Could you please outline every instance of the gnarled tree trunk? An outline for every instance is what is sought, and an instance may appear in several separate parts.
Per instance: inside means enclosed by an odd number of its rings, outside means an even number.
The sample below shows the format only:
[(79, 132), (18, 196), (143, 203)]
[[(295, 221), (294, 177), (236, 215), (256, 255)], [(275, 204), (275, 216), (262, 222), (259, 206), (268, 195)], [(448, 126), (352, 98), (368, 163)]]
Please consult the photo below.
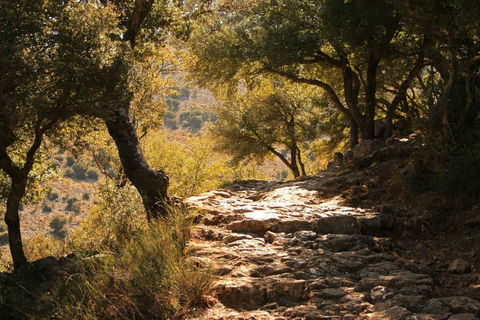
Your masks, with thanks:
[(5, 217), (5, 221), (8, 227), (9, 245), (15, 271), (26, 265), (27, 261), (23, 248), (20, 225), (20, 220), (18, 212), (20, 202), (24, 195), (26, 188), (27, 176), (21, 175), (17, 178), (12, 178), (11, 189), (8, 195), (6, 212)]
[(119, 108), (114, 114), (104, 118), (105, 123), (111, 136), (115, 142), (117, 147), (119, 156), (126, 176), (139, 192), (146, 210), (148, 220), (157, 219), (167, 214), (167, 210), (168, 196), (167, 192), (169, 183), (169, 179), (163, 171), (155, 170), (149, 166), (141, 150), (139, 140), (134, 127), (125, 109)]

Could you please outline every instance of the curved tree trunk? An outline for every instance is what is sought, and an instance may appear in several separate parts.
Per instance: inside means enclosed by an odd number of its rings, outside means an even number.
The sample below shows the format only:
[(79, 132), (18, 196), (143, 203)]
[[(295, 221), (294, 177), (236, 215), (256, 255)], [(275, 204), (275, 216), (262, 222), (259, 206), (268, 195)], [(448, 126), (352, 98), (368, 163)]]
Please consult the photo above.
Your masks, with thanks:
[(304, 178), (306, 175), (306, 173), (305, 166), (302, 160), (301, 152), (300, 148), (297, 148), (297, 152), (298, 162), (300, 166), (301, 170), (301, 174)]
[(366, 79), (365, 98), (366, 100), (365, 121), (364, 125), (360, 128), (361, 132), (362, 140), (371, 140), (375, 138), (375, 122), (376, 100), (377, 82), (376, 75), (380, 59), (376, 57), (372, 52), (369, 57), (368, 62), (366, 74)]
[(141, 196), (147, 215), (148, 220), (157, 219), (168, 214), (167, 202), (168, 204), (168, 196), (167, 192), (169, 184), (169, 180), (166, 174), (162, 171), (152, 169), (148, 164), (141, 150), (140, 143), (134, 127), (125, 109), (122, 108), (115, 112), (115, 115), (104, 119), (107, 128), (117, 147), (119, 156), (126, 176), (136, 188)]
[(27, 176), (17, 179), (12, 179), (11, 189), (8, 195), (6, 212), (5, 217), (5, 221), (8, 227), (9, 245), (15, 271), (27, 265), (27, 260), (23, 248), (20, 225), (20, 220), (18, 212), (20, 201), (25, 193)]

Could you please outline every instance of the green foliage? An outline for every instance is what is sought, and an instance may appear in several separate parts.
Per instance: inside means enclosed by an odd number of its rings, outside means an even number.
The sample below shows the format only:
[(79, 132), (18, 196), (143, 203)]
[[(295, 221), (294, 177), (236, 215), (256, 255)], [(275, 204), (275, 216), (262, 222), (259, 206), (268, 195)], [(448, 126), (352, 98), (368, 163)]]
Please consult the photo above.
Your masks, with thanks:
[(82, 162), (76, 162), (72, 167), (74, 173), (74, 177), (77, 179), (81, 180), (85, 180), (87, 176), (86, 177), (86, 172), (88, 169), (89, 168), (87, 164)]
[[(261, 159), (268, 154), (272, 154), (278, 157), (292, 172), (295, 177), (301, 175), (300, 168), (302, 164), (302, 149), (316, 137), (319, 120), (319, 114), (317, 102), (315, 95), (319, 93), (305, 86), (289, 84), (278, 78), (263, 78), (262, 81), (249, 85), (248, 89), (231, 96), (228, 102), (215, 108), (216, 114), (219, 120), (212, 125), (210, 129), (218, 142), (220, 147), (234, 155), (238, 161), (252, 156)], [(282, 154), (282, 150), (288, 150), (290, 155)]]
[(50, 204), (46, 203), (44, 203), (42, 207), (42, 212), (47, 213), (52, 212), (52, 206), (51, 208)]
[[(83, 232), (78, 234), (79, 237), (83, 233), (89, 237), (84, 240), (90, 247), (95, 248), (103, 246), (114, 246), (117, 242), (121, 242), (130, 237), (138, 230), (142, 229), (146, 223), (146, 218), (143, 212), (144, 209), (140, 198), (134, 187), (129, 184), (121, 188), (116, 187), (113, 183), (104, 183), (99, 186), (97, 192), (97, 200), (87, 218), (82, 221), (81, 228)], [(101, 229), (97, 226), (106, 226)]]
[(215, 142), (210, 138), (206, 136), (193, 136), (189, 137), (184, 141), (178, 140), (160, 132), (154, 132), (145, 138), (143, 142), (146, 157), (149, 163), (155, 168), (164, 169), (170, 178), (170, 193), (175, 194), (180, 196), (196, 194), (217, 188), (231, 181), (238, 179), (261, 178), (255, 170), (249, 165), (245, 165), (241, 164), (237, 166), (230, 164), (227, 156), (215, 150)]
[(74, 197), (67, 200), (67, 205), (65, 209), (67, 211), (71, 211), (75, 214), (77, 215), (81, 213), (82, 204), (78, 199)]
[(68, 156), (66, 161), (66, 165), (69, 166), (73, 166), (73, 165), (75, 162), (75, 158), (72, 156)]
[(75, 174), (72, 168), (66, 168), (64, 171), (64, 176), (66, 177), (73, 178)]
[(90, 194), (87, 192), (86, 192), (82, 195), (82, 199), (85, 200), (89, 200), (90, 198)]
[(167, 104), (169, 108), (169, 110), (174, 112), (178, 111), (181, 101), (178, 100), (174, 98), (168, 98), (166, 101)]
[(9, 239), (8, 234), (8, 232), (4, 231), (5, 232), (0, 232), (0, 245), (4, 245), (8, 244)]
[(208, 122), (212, 118), (212, 114), (203, 109), (199, 107), (195, 107), (187, 111), (180, 113), (179, 118), (180, 125), (184, 128), (190, 128), (193, 132), (197, 132), (207, 120)]
[(0, 245), (3, 245), (8, 244), (8, 235), (7, 226), (4, 221), (1, 221), (0, 224)]
[(169, 111), (165, 116), (164, 123), (166, 127), (171, 129), (174, 130), (178, 129), (178, 126), (177, 117), (175, 113), (171, 111)]
[(49, 169), (55, 170), (59, 170), (57, 169), (61, 168), (61, 162), (58, 160), (54, 158), (53, 159), (49, 159), (48, 161)]
[(89, 179), (96, 181), (98, 181), (99, 177), (99, 173), (98, 169), (91, 167), (86, 170), (86, 177)]
[(54, 201), (58, 199), (59, 198), (59, 194), (57, 192), (53, 192), (50, 188), (47, 195), (47, 199), (51, 201)]
[(55, 215), (51, 220), (49, 224), (50, 228), (54, 229), (53, 230), (53, 232), (57, 233), (59, 231), (65, 226), (68, 220), (67, 217), (60, 215)]

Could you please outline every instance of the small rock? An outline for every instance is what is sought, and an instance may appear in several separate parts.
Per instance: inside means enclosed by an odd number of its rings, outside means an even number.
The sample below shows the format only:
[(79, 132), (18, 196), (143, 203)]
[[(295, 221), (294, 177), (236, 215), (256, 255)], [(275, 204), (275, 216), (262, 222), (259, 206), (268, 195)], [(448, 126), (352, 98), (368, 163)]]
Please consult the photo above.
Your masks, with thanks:
[(374, 304), (385, 301), (394, 297), (395, 293), (394, 289), (383, 286), (377, 286), (373, 288), (372, 288), (370, 292), (370, 295), (372, 303)]
[(353, 150), (351, 149), (349, 149), (345, 151), (344, 156), (344, 161), (349, 161), (353, 160)]
[(317, 233), (313, 231), (306, 230), (302, 230), (294, 233), (294, 237), (300, 241), (306, 241), (315, 240), (317, 237)]
[(332, 217), (327, 217), (319, 219), (317, 223), (317, 229), (316, 231), (320, 234), (360, 234), (360, 226), (356, 218), (352, 216), (330, 216)]
[(241, 234), (231, 234), (223, 238), (223, 242), (227, 244), (240, 240), (249, 239), (253, 239), (253, 237), (249, 235)]
[(372, 140), (365, 140), (363, 141), (359, 144), (354, 147), (353, 152), (353, 158), (356, 159), (361, 159), (371, 155), (376, 151), (380, 149), (386, 145), (381, 141), (376, 139)]
[(345, 290), (341, 288), (327, 288), (319, 291), (314, 292), (313, 294), (315, 297), (319, 297), (319, 298), (336, 300), (342, 298), (345, 294)]
[(377, 234), (380, 230), (382, 226), (382, 222), (380, 217), (377, 215), (368, 215), (360, 217), (357, 218), (360, 223), (361, 227), (362, 234), (366, 234), (371, 235)]
[(467, 273), (471, 271), (471, 265), (466, 261), (462, 259), (455, 259), (449, 266), (447, 270), (449, 272), (453, 274), (462, 274)]
[(449, 312), (462, 313), (469, 313), (480, 314), (480, 302), (473, 299), (467, 297), (455, 296), (456, 297), (439, 298), (435, 298), (428, 301), (421, 311), (421, 312), (425, 313), (434, 314), (445, 314)]
[(275, 241), (276, 237), (275, 233), (271, 232), (272, 231), (267, 231), (264, 235), (264, 239), (265, 243), (267, 243), (271, 244)]
[(402, 320), (404, 319), (411, 314), (409, 311), (402, 307), (398, 306), (393, 306), (393, 307), (377, 312), (372, 313), (367, 315), (365, 319), (374, 320), (383, 320), (387, 319), (392, 320)]
[(229, 193), (225, 191), (221, 190), (216, 190), (211, 192), (216, 196), (219, 196), (223, 198), (231, 198), (232, 195)]
[(227, 225), (226, 228), (234, 232), (244, 233), (265, 234), (266, 231), (268, 231), (269, 220), (262, 220), (248, 219), (244, 219), (246, 220), (236, 221), (232, 222)]

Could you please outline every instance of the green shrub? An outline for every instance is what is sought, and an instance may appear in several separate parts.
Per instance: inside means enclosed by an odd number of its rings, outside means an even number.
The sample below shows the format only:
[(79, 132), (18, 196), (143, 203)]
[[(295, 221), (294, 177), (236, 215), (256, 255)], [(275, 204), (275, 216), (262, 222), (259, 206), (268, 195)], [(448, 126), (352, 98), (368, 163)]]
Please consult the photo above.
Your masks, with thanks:
[[(112, 184), (106, 184), (99, 187), (97, 193), (96, 201), (88, 216), (82, 223), (82, 227), (86, 230), (86, 234), (95, 239), (95, 244), (102, 244), (109, 246), (117, 241), (121, 242), (132, 235), (138, 230), (143, 228), (147, 223), (141, 198), (135, 188), (130, 183), (122, 188), (118, 188)], [(108, 226), (108, 228), (98, 228), (98, 226)]]
[(88, 165), (84, 163), (80, 162), (76, 162), (72, 167), (74, 173), (74, 177), (79, 180), (85, 180), (87, 176), (86, 177), (86, 172), (88, 169)]
[(50, 222), (49, 225), (53, 230), (53, 232), (57, 233), (59, 231), (64, 227), (68, 220), (67, 217), (60, 215), (55, 215)]
[(67, 236), (68, 232), (68, 230), (65, 225), (63, 228), (55, 232), (55, 234), (59, 239), (63, 239)]
[(65, 209), (67, 211), (72, 211), (77, 215), (81, 213), (81, 209), (82, 205), (80, 201), (78, 201), (78, 199), (74, 197), (67, 200), (67, 205)]
[(48, 161), (49, 169), (57, 170), (58, 169), (61, 167), (61, 162), (54, 158), (53, 159), (49, 159)]
[(74, 166), (72, 165), (76, 162), (75, 161), (74, 157), (70, 156), (68, 156), (67, 159), (66, 163), (68, 167), (69, 166)]
[(8, 244), (9, 239), (8, 234), (8, 232), (6, 231), (0, 233), (0, 245), (3, 245)]
[(96, 181), (99, 179), (99, 170), (95, 168), (88, 168), (86, 172), (86, 176), (90, 179)]
[(82, 207), (82, 203), (79, 201), (76, 202), (72, 204), (72, 210), (70, 211), (73, 211), (75, 215), (79, 215), (81, 212)]
[(66, 177), (73, 178), (74, 176), (74, 172), (72, 168), (66, 168), (64, 171), (64, 176)]
[(43, 212), (47, 213), (52, 212), (52, 208), (48, 203), (44, 203), (42, 207), (42, 212)]
[(52, 192), (52, 190), (50, 189), (47, 195), (47, 199), (51, 201), (54, 201), (58, 199), (59, 198), (59, 194), (56, 192)]
[(90, 194), (87, 192), (85, 192), (82, 197), (83, 200), (89, 200), (90, 198)]

